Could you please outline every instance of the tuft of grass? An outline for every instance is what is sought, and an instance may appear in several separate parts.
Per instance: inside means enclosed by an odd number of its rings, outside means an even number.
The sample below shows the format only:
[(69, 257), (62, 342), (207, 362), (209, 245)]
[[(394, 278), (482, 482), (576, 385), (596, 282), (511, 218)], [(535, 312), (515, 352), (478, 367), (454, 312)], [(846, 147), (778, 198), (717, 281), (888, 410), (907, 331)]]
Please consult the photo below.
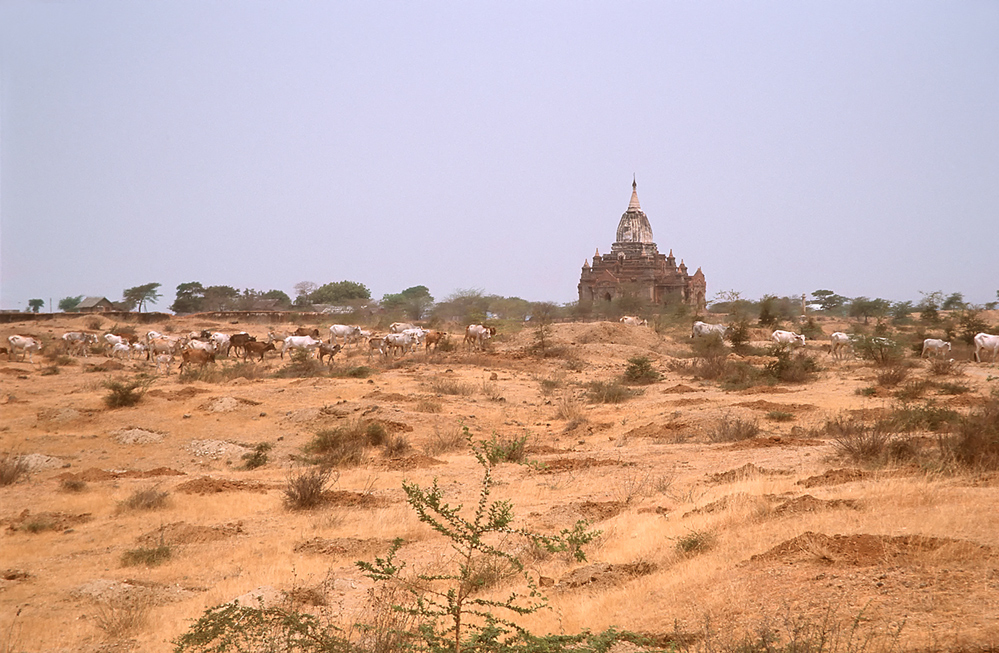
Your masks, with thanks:
[(928, 380), (922, 379), (914, 379), (905, 383), (895, 392), (894, 396), (904, 402), (910, 402), (921, 398), (934, 384)]
[(435, 394), (442, 395), (451, 395), (466, 396), (472, 394), (473, 390), (471, 386), (456, 379), (441, 376), (437, 376), (430, 379), (426, 382), (426, 387)]
[(438, 413), (442, 412), (443, 408), (442, 404), (439, 402), (427, 399), (421, 399), (415, 406), (416, 411), (427, 413)]
[(438, 426), (435, 426), (432, 434), (431, 440), (424, 446), (424, 450), (427, 455), (434, 456), (463, 448), (466, 442), (465, 435), (462, 425), (458, 424), (442, 429)]
[(160, 490), (154, 486), (154, 487), (138, 490), (134, 492), (126, 499), (119, 503), (119, 510), (144, 511), (154, 510), (162, 508), (167, 505), (169, 494)]
[(73, 478), (64, 478), (60, 484), (60, 489), (65, 492), (78, 493), (84, 491), (87, 486), (86, 482), (82, 480)]
[(538, 383), (542, 394), (546, 396), (552, 394), (556, 390), (564, 386), (565, 382), (565, 375), (561, 372), (557, 372), (547, 377), (535, 377), (535, 379)]
[(107, 639), (115, 641), (127, 640), (138, 632), (146, 622), (150, 605), (149, 599), (136, 593), (122, 593), (98, 600), (94, 610), (93, 619)]
[(834, 436), (834, 446), (839, 454), (856, 463), (872, 466), (883, 464), (886, 460), (889, 446), (892, 440), (892, 435), (884, 429), (857, 422), (843, 428), (840, 433)]
[(516, 438), (499, 439), (494, 431), (490, 440), (479, 442), (479, 446), (483, 454), (491, 466), (502, 462), (523, 463), (526, 459), (526, 445), (527, 439), (526, 435)]
[(384, 454), (391, 457), (403, 455), (411, 449), (411, 446), (407, 438), (401, 434), (397, 434), (397, 435), (389, 437), (385, 443)]
[(725, 416), (715, 424), (713, 428), (709, 430), (708, 435), (709, 439), (713, 442), (731, 442), (740, 441), (753, 438), (759, 434), (760, 430), (759, 423), (755, 420), (745, 420), (741, 418), (734, 418), (730, 416)]
[(961, 418), (957, 426), (956, 436), (944, 444), (946, 452), (961, 465), (969, 469), (993, 471), (999, 469), (999, 400), (994, 399)]
[(314, 437), (304, 448), (305, 452), (314, 455), (314, 461), (326, 466), (339, 467), (356, 466), (363, 460), (364, 444), (355, 434), (354, 429), (346, 427), (338, 427), (333, 429), (325, 429), (318, 431)]
[(935, 358), (930, 361), (928, 371), (930, 375), (937, 376), (959, 376), (964, 375), (965, 369), (965, 363), (957, 361), (953, 359), (947, 359)]
[(374, 369), (367, 366), (362, 365), (358, 366), (334, 366), (330, 371), (330, 376), (338, 378), (367, 378), (371, 376), (375, 373)]
[(35, 516), (22, 523), (17, 529), (34, 534), (50, 530), (55, 530), (57, 527), (57, 523), (50, 518), (43, 516)]
[(583, 420), (585, 419), (582, 402), (573, 394), (566, 393), (558, 397), (555, 402), (556, 408), (556, 418), (570, 421)]
[(172, 546), (162, 543), (154, 547), (142, 547), (128, 550), (122, 553), (121, 560), (122, 566), (142, 566), (151, 567), (159, 565), (167, 561), (173, 556)]
[(338, 480), (339, 474), (334, 475), (334, 471), (329, 467), (319, 467), (301, 471), (289, 477), (284, 490), (284, 503), (287, 508), (293, 510), (307, 510), (317, 508), (325, 502), (328, 496), (329, 487)]
[(138, 377), (133, 379), (118, 378), (105, 380), (101, 385), (110, 392), (104, 397), (104, 402), (107, 407), (112, 409), (133, 406), (140, 402), (145, 393), (152, 383), (152, 378)]
[(877, 396), (877, 388), (874, 386), (865, 386), (867, 387), (857, 388), (855, 394), (862, 396), (868, 397)]
[(777, 410), (773, 410), (766, 413), (766, 418), (772, 421), (779, 422), (786, 422), (794, 420), (794, 416), (791, 412)]
[(876, 373), (876, 384), (881, 387), (895, 387), (902, 383), (908, 376), (910, 371), (907, 366), (899, 362), (895, 364), (886, 365), (880, 368)]
[(971, 391), (971, 387), (963, 383), (953, 382), (937, 382), (935, 386), (940, 395), (958, 395), (967, 393)]
[(60, 374), (60, 368), (56, 365), (51, 365), (53, 366), (48, 366), (41, 369), (40, 374), (41, 376), (45, 376), (56, 375)]
[(692, 532), (678, 538), (675, 545), (675, 550), (683, 557), (691, 557), (705, 552), (709, 550), (714, 546), (716, 539), (714, 535), (707, 531), (690, 531)]
[(616, 380), (607, 382), (595, 381), (588, 384), (588, 388), (587, 397), (591, 403), (621, 403), (634, 396), (642, 393), (639, 390), (628, 388), (619, 381)]
[(21, 456), (6, 451), (0, 458), (0, 486), (12, 485), (21, 479), (27, 477), (29, 473), (29, 469), (28, 465)]

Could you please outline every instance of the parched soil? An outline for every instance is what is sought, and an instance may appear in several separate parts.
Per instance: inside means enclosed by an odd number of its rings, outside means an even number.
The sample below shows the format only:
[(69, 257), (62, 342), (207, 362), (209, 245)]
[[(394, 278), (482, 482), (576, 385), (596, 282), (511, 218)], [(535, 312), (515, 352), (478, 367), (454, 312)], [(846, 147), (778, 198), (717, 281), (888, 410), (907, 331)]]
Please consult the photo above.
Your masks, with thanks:
[(370, 555), (381, 555), (387, 551), (391, 542), (375, 538), (328, 538), (316, 537), (295, 544), (293, 550), (297, 553), (303, 553), (341, 558), (350, 558), (354, 559)]
[(191, 524), (184, 522), (176, 522), (164, 525), (154, 530), (143, 534), (136, 538), (136, 544), (148, 547), (156, 546), (161, 544), (174, 545), (200, 544), (228, 539), (245, 533), (243, 522), (234, 522), (225, 524), (210, 526)]
[(258, 492), (266, 492), (281, 486), (273, 484), (210, 477), (206, 476), (184, 482), (174, 487), (174, 491), (185, 494), (205, 495), (226, 492), (237, 492), (241, 491)]
[(819, 475), (809, 477), (805, 479), (798, 481), (797, 484), (807, 488), (842, 484), (862, 480), (871, 476), (871, 473), (857, 468), (841, 468), (826, 471)]
[(752, 463), (748, 463), (738, 468), (719, 473), (711, 474), (707, 480), (712, 483), (730, 483), (757, 476), (784, 476), (792, 474), (789, 470), (773, 469), (769, 469), (758, 467)]
[(735, 403), (734, 406), (744, 407), (762, 411), (779, 411), (793, 413), (812, 411), (817, 409), (817, 406), (810, 404), (786, 403), (779, 403), (762, 400), (750, 401)]
[(792, 564), (801, 563), (864, 566), (883, 564), (911, 564), (930, 558), (930, 554), (938, 554), (967, 561), (991, 558), (993, 554), (991, 547), (963, 540), (910, 535), (894, 536), (867, 534), (845, 535), (827, 535), (822, 533), (807, 532), (781, 543), (764, 553), (752, 556), (749, 561), (756, 563), (771, 563)]
[(63, 530), (92, 521), (93, 517), (91, 513), (74, 514), (62, 512), (53, 512), (47, 511), (35, 512), (25, 509), (16, 516), (0, 520), (0, 525), (6, 525), (9, 532), (38, 532), (46, 530)]
[(187, 473), (167, 467), (158, 467), (154, 469), (144, 471), (138, 470), (109, 470), (94, 468), (90, 468), (81, 472), (64, 472), (54, 477), (59, 480), (72, 480), (88, 482), (97, 482), (121, 479), (143, 479), (167, 476), (182, 476)]

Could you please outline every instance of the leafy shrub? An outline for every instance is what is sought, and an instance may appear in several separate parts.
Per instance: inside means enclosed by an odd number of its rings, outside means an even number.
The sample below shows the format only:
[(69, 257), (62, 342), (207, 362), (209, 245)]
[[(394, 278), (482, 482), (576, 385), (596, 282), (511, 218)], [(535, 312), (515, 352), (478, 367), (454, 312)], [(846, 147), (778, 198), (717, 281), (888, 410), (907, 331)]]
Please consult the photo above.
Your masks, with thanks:
[(966, 467), (979, 470), (999, 470), (999, 401), (994, 399), (959, 420), (956, 436), (945, 445), (954, 460)]
[(750, 323), (744, 317), (732, 323), (727, 329), (726, 336), (736, 352), (743, 353), (747, 347), (751, 339)]
[(650, 359), (645, 356), (636, 356), (628, 359), (628, 364), (624, 373), (625, 382), (636, 384), (650, 384), (659, 381), (663, 376), (653, 368)]
[(296, 349), (289, 354), (289, 362), (271, 374), (275, 378), (313, 378), (323, 376), (327, 376), (329, 373), (327, 366), (311, 356), (310, 351), (303, 349)]
[(744, 420), (740, 418), (733, 418), (730, 416), (725, 416), (715, 424), (713, 428), (708, 431), (708, 437), (713, 442), (731, 442), (744, 440), (756, 437), (760, 431), (759, 423), (754, 420)]
[(287, 481), (284, 491), (284, 503), (287, 508), (293, 510), (308, 510), (321, 506), (327, 499), (330, 485), (338, 480), (339, 474), (335, 476), (331, 467), (319, 467), (301, 471), (290, 476)]
[(608, 382), (594, 381), (588, 384), (588, 397), (591, 403), (620, 403), (640, 393), (639, 391), (626, 387), (617, 380)]
[(356, 429), (342, 426), (332, 429), (325, 429), (318, 431), (312, 440), (304, 448), (305, 452), (313, 454), (315, 461), (326, 466), (340, 467), (345, 466), (356, 466), (362, 462), (365, 442), (357, 436)]
[(905, 364), (898, 363), (883, 366), (877, 371), (875, 376), (877, 385), (881, 387), (895, 387), (904, 381), (909, 375), (909, 369)]
[(98, 317), (93, 317), (87, 319), (85, 323), (87, 329), (94, 331), (100, 331), (103, 324), (103, 320)]
[(0, 486), (5, 486), (13, 484), (22, 478), (27, 477), (29, 471), (29, 467), (26, 461), (20, 456), (7, 451), (0, 459)]
[(124, 510), (145, 511), (159, 509), (166, 506), (169, 496), (167, 492), (159, 490), (155, 485), (154, 487), (138, 490), (134, 492), (125, 500), (119, 504), (119, 509)]
[(152, 383), (152, 379), (141, 377), (130, 380), (123, 378), (105, 380), (101, 385), (110, 391), (104, 398), (105, 405), (111, 409), (134, 406), (140, 401)]
[(819, 368), (815, 359), (809, 356), (802, 351), (793, 352), (786, 345), (775, 345), (770, 349), (769, 354), (775, 357), (775, 360), (768, 362), (765, 367), (765, 372), (777, 381), (791, 383), (801, 383), (812, 379)]
[(501, 462), (523, 463), (526, 458), (526, 449), (527, 435), (516, 438), (512, 438), (500, 440), (494, 431), (490, 440), (478, 443), (479, 448), (490, 465), (495, 465)]
[(244, 465), (245, 469), (251, 470), (264, 466), (268, 461), (268, 452), (272, 449), (273, 445), (267, 442), (262, 442), (255, 445), (253, 451), (243, 454)]
[(965, 363), (951, 359), (935, 358), (930, 361), (928, 371), (930, 375), (937, 376), (959, 376), (964, 374)]
[(895, 365), (903, 358), (903, 348), (894, 340), (889, 338), (858, 335), (854, 341), (854, 350), (860, 358), (872, 361), (876, 365), (884, 367)]
[(960, 414), (952, 409), (939, 406), (930, 401), (922, 405), (904, 404), (895, 408), (884, 418), (878, 422), (883, 428), (905, 432), (924, 430), (935, 432), (945, 432), (960, 421)]
[(712, 533), (705, 531), (691, 531), (691, 532), (677, 539), (675, 547), (677, 552), (684, 557), (690, 557), (710, 550), (715, 545), (715, 537)]

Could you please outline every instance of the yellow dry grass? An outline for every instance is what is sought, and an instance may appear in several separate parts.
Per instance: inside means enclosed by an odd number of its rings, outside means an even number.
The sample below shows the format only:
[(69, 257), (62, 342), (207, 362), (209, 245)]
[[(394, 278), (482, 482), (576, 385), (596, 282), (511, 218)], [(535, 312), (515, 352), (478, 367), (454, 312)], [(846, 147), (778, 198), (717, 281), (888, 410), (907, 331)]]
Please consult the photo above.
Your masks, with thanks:
[[(536, 632), (570, 632), (614, 626), (659, 635), (679, 630), (704, 643), (706, 622), (716, 641), (737, 642), (763, 624), (784, 624), (790, 615), (818, 623), (829, 617), (846, 624), (861, 614), (873, 629), (906, 623), (898, 642), (906, 648), (990, 646), (998, 641), (999, 495), (995, 476), (933, 473), (905, 467), (883, 469), (843, 484), (806, 487), (797, 482), (850, 464), (836, 458), (832, 441), (816, 433), (826, 420), (849, 410), (887, 409), (891, 400), (858, 396), (855, 390), (871, 383), (872, 369), (857, 361), (833, 361), (810, 343), (825, 369), (813, 384), (734, 392), (672, 373), (622, 405), (581, 402), (586, 383), (619, 377), (631, 356), (646, 355), (662, 370), (670, 356), (690, 352), (685, 332), (665, 337), (615, 323), (555, 325), (554, 342), (571, 348), (573, 360), (529, 358), (523, 351), (533, 341), (529, 329), (499, 337), (485, 353), (416, 354), (388, 363), (372, 359), (370, 378), (238, 379), (222, 383), (181, 383), (176, 372), (157, 378), (139, 406), (108, 411), (102, 404), (104, 373), (85, 370), (106, 360), (99, 355), (45, 377), (38, 365), (0, 360), (0, 451), (47, 456), (26, 480), (0, 489), (0, 632), (17, 616), (18, 645), (26, 651), (96, 651), (109, 636), (98, 624), (112, 594), (142, 596), (144, 617), (129, 635), (132, 650), (163, 651), (208, 607), (269, 586), (277, 596), (296, 587), (323, 587), (329, 604), (346, 616), (362, 613), (371, 584), (352, 563), (384, 552), (396, 536), (407, 541), (401, 553), (412, 566), (437, 566), (449, 556), (447, 542), (416, 519), (400, 489), (403, 479), (428, 485), (435, 477), (451, 503), (475, 503), (480, 469), (465, 449), (435, 449), (442, 433), (466, 426), (476, 440), (528, 437), (528, 457), (539, 466), (498, 465), (493, 498), (512, 500), (519, 524), (542, 531), (558, 530), (584, 517), (604, 533), (586, 550), (591, 561), (644, 570), (608, 576), (576, 588), (560, 582), (548, 590), (551, 608), (523, 620)], [(284, 506), (283, 485), (302, 465), (303, 448), (317, 430), (370, 419), (407, 438), (412, 449), (396, 459), (370, 447), (361, 466), (339, 469), (332, 500), (317, 511), (290, 511)], [(711, 444), (706, 429), (724, 417), (759, 420), (764, 431), (753, 443)], [(173, 557), (157, 567), (122, 566), (121, 555), (159, 535), (172, 538)], [(922, 537), (940, 540), (856, 561), (850, 552), (866, 538)], [(135, 491), (155, 487), (170, 494), (166, 507), (146, 511), (120, 510), (119, 505)], [(583, 565), (556, 556), (530, 561), (531, 572), (562, 582)], [(50, 340), (85, 323), (70, 316), (49, 322), (5, 328)], [(971, 365), (962, 379), (978, 397), (990, 393), (994, 367)], [(242, 455), (259, 442), (271, 443), (266, 466), (244, 470)], [(32, 533), (20, 527), (26, 511), (67, 525)], [(174, 333), (231, 326), (194, 318), (172, 320)], [(763, 413), (785, 405), (795, 418), (787, 423), (762, 420)], [(366, 353), (348, 348), (338, 364), (368, 365)], [(85, 480), (83, 491), (67, 493), (59, 484), (67, 473)], [(116, 436), (122, 429), (149, 431), (149, 441), (131, 442)], [(703, 535), (707, 548), (683, 552), (685, 538)], [(143, 361), (131, 361), (117, 375), (151, 372)], [(266, 373), (286, 364), (276, 357), (261, 364)], [(194, 480), (206, 493), (187, 494), (182, 485)], [(239, 325), (263, 336), (268, 326)]]

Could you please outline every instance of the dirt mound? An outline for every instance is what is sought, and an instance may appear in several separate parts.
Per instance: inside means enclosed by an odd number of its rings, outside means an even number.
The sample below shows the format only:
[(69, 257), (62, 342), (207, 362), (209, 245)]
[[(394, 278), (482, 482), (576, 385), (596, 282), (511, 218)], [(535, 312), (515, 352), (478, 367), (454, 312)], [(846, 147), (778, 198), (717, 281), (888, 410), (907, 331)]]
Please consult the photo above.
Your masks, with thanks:
[[(794, 392), (787, 388), (779, 386), (769, 386), (763, 385), (761, 386), (755, 386), (741, 390), (737, 393), (746, 395), (753, 394), (782, 394)], [(766, 359), (760, 359), (759, 363), (764, 364), (769, 361)]]
[(187, 450), (194, 455), (200, 457), (206, 457), (216, 460), (227, 457), (239, 457), (251, 450), (239, 444), (217, 440), (194, 440), (187, 445)]
[(764, 411), (801, 412), (815, 410), (817, 407), (811, 404), (781, 403), (777, 403), (764, 400), (740, 402), (733, 405)]
[[(39, 422), (55, 422), (59, 423), (72, 421), (82, 416), (84, 413), (76, 409), (67, 407), (53, 408), (39, 410), (36, 415)], [(87, 413), (89, 417), (89, 410)]]
[(24, 370), (8, 367), (0, 368), (0, 373), (10, 375), (16, 375), (23, 374)]
[(206, 477), (200, 477), (180, 484), (174, 488), (175, 491), (187, 494), (194, 494), (203, 495), (235, 491), (266, 492), (274, 487), (264, 483)]
[(329, 505), (341, 507), (358, 508), (377, 508), (389, 506), (393, 501), (384, 497), (379, 497), (369, 494), (346, 491), (331, 491), (326, 493), (325, 502)]
[(405, 395), (398, 393), (387, 393), (380, 390), (376, 390), (363, 396), (363, 399), (375, 399), (388, 402), (413, 402), (418, 401), (418, 397), (411, 395)]
[(95, 482), (127, 478), (149, 478), (163, 476), (187, 475), (185, 473), (171, 468), (159, 467), (148, 471), (132, 470), (104, 470), (97, 468), (90, 468), (78, 473), (66, 472), (57, 476), (58, 480), (76, 480), (88, 482)]
[(0, 523), (6, 523), (8, 530), (13, 531), (39, 532), (49, 530), (65, 530), (79, 524), (88, 523), (92, 518), (92, 513), (84, 513), (74, 514), (56, 511), (50, 512), (46, 511), (34, 513), (26, 509), (15, 517), (0, 521)]
[(837, 499), (825, 500), (816, 498), (808, 494), (785, 501), (775, 506), (772, 512), (773, 516), (781, 516), (795, 514), (814, 512), (822, 510), (844, 508), (859, 509), (860, 505), (858, 501), (846, 499)]
[(687, 512), (682, 515), (683, 518), (696, 515), (709, 514), (720, 512), (731, 507), (735, 507), (741, 504), (762, 507), (769, 505), (769, 497), (755, 496), (744, 493), (739, 493), (734, 495), (728, 495), (710, 503)]
[(100, 364), (84, 364), (84, 372), (89, 373), (101, 373), (115, 371), (119, 371), (125, 368), (124, 364), (115, 360), (108, 360)]
[(210, 392), (211, 390), (188, 386), (180, 390), (174, 391), (168, 391), (160, 389), (154, 389), (147, 392), (146, 396), (150, 397), (163, 398), (169, 401), (179, 401), (189, 399), (201, 394)]
[(712, 402), (710, 399), (704, 398), (683, 398), (669, 402), (668, 403), (669, 405), (678, 406), (687, 406), (703, 404)]
[(136, 427), (116, 430), (111, 433), (113, 439), (120, 444), (147, 444), (160, 442), (164, 439), (165, 433)]
[(868, 478), (871, 474), (863, 470), (855, 468), (845, 468), (841, 469), (828, 470), (822, 474), (801, 480), (795, 484), (808, 488), (823, 486), (843, 484)]
[(989, 547), (964, 540), (928, 537), (915, 535), (893, 536), (865, 534), (829, 536), (821, 533), (806, 532), (776, 546), (764, 553), (752, 556), (749, 562), (757, 562), (791, 564), (808, 562), (854, 566), (870, 566), (884, 563), (896, 565), (914, 561), (929, 554), (937, 554), (942, 558), (952, 558), (966, 561), (976, 558), (980, 559), (989, 557), (993, 554)]
[(543, 466), (536, 468), (535, 471), (542, 474), (550, 474), (571, 471), (576, 471), (596, 467), (614, 465), (626, 465), (628, 464), (618, 460), (588, 458), (579, 459), (569, 458), (559, 458), (543, 461)]
[(689, 430), (689, 424), (681, 420), (675, 419), (672, 419), (661, 422), (653, 422), (637, 427), (626, 432), (622, 437), (627, 439), (632, 437), (659, 440), (675, 441), (677, 432)]
[(678, 384), (662, 390), (663, 394), (679, 394), (697, 392), (704, 392), (704, 389), (698, 389), (682, 384)]
[(50, 456), (43, 454), (35, 453), (25, 455), (19, 457), (19, 461), (28, 467), (29, 471), (33, 472), (45, 469), (61, 468), (68, 465), (60, 459), (56, 457)]
[(390, 471), (405, 471), (427, 468), (448, 463), (423, 454), (416, 454), (410, 456), (399, 458), (394, 458), (382, 461), (378, 465), (383, 468)]
[[(659, 336), (650, 327), (637, 327), (625, 325), (618, 322), (593, 322), (589, 323), (564, 323), (552, 325), (553, 329), (553, 339), (560, 342), (567, 342), (571, 344), (588, 344), (592, 343), (630, 346), (651, 349), (660, 343)], [(525, 329), (513, 338), (522, 346), (529, 346), (534, 336), (533, 329)]]
[(375, 538), (362, 539), (358, 538), (334, 538), (330, 539), (317, 537), (296, 544), (293, 550), (297, 553), (304, 553), (337, 557), (350, 557), (361, 556), (375, 552), (386, 550), (391, 542)]
[(824, 441), (815, 439), (805, 438), (786, 437), (775, 435), (762, 438), (753, 438), (733, 443), (727, 448), (735, 450), (765, 448), (783, 446), (814, 446), (825, 445)]
[(162, 526), (139, 536), (135, 541), (142, 546), (156, 546), (162, 543), (172, 545), (199, 544), (227, 539), (245, 533), (242, 522), (235, 522), (212, 526), (195, 525), (184, 522), (176, 522)]
[(650, 574), (657, 570), (657, 566), (653, 563), (643, 561), (632, 563), (621, 564), (599, 563), (590, 565), (574, 570), (560, 579), (558, 589), (570, 589), (592, 585), (616, 585), (638, 577)]
[(789, 470), (772, 470), (758, 467), (751, 463), (748, 463), (738, 468), (719, 473), (708, 475), (708, 482), (713, 483), (729, 483), (763, 475), (789, 475), (793, 472)]
[(214, 413), (221, 413), (232, 412), (244, 406), (256, 406), (262, 403), (258, 401), (236, 397), (225, 396), (223, 397), (215, 397), (200, 405), (198, 408), (207, 412)]
[(391, 420), (377, 419), (373, 419), (368, 423), (373, 424), (377, 424), (383, 427), (387, 433), (392, 434), (403, 432), (413, 432), (415, 428), (408, 424)]

